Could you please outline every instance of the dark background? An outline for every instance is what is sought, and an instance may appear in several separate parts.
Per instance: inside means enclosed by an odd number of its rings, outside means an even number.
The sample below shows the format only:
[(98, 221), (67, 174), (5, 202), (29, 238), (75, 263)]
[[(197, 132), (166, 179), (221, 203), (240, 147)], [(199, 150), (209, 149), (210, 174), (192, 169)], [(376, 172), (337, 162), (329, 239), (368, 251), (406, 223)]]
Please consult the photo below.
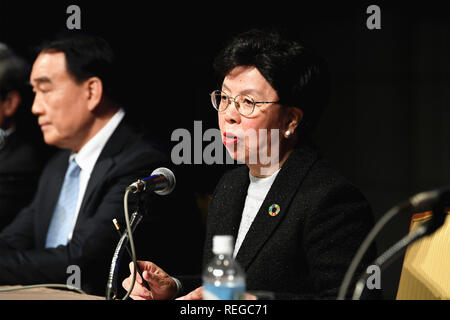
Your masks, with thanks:
[[(101, 35), (112, 44), (122, 64), (116, 75), (122, 79), (124, 102), (130, 113), (137, 115), (164, 141), (169, 141), (172, 130), (183, 127), (193, 132), (193, 120), (203, 120), (203, 131), (217, 126), (216, 113), (210, 104), (208, 93), (217, 87), (211, 66), (213, 58), (225, 40), (238, 32), (254, 26), (283, 25), (296, 33), (305, 46), (312, 47), (328, 60), (331, 72), (332, 90), (331, 102), (316, 132), (315, 139), (322, 153), (329, 158), (336, 168), (360, 188), (372, 204), (377, 220), (391, 207), (418, 192), (447, 184), (450, 176), (450, 134), (449, 84), (450, 72), (450, 24), (444, 7), (430, 2), (418, 4), (398, 2), (394, 5), (381, 2), (350, 2), (305, 4), (269, 3), (239, 4), (230, 2), (196, 5), (192, 2), (182, 5), (170, 2), (157, 6), (151, 3), (124, 1), (118, 3), (46, 2), (11, 1), (3, 0), (0, 4), (0, 41), (5, 42), (32, 62), (29, 48), (66, 27), (66, 7), (72, 3), (81, 6), (81, 29)], [(380, 253), (408, 232), (411, 215), (396, 217), (376, 239)], [(211, 193), (225, 166), (192, 165), (192, 169), (203, 177), (194, 188), (199, 192)], [(381, 275), (385, 298), (395, 298), (402, 262), (398, 261)], [(369, 30), (366, 26), (366, 9), (372, 3), (381, 7), (381, 30)]]

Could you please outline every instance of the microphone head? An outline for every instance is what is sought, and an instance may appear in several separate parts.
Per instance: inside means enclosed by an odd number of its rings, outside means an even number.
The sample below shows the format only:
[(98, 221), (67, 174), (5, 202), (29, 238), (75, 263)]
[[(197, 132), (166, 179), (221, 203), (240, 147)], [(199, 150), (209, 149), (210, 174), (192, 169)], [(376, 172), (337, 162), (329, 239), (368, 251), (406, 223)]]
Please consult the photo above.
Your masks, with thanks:
[(166, 178), (168, 183), (167, 184), (166, 188), (165, 188), (161, 190), (155, 190), (154, 192), (160, 195), (167, 195), (171, 193), (174, 189), (176, 185), (176, 181), (175, 176), (171, 170), (167, 168), (163, 167), (154, 170), (151, 175), (162, 175)]

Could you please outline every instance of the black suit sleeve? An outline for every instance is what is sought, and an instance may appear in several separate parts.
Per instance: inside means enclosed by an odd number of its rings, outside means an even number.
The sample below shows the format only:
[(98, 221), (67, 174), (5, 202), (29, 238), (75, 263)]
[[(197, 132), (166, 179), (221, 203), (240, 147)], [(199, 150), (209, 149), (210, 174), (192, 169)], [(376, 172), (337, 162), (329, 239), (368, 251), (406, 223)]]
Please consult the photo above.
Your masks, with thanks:
[(30, 249), (34, 247), (34, 239), (33, 216), (34, 218), (33, 209), (34, 211), (32, 203), (29, 207), (22, 209), (18, 216), (14, 219), (12, 223), (5, 227), (0, 235), (0, 255), (9, 250), (25, 250)]
[(11, 223), (22, 209), (29, 205), (35, 193), (38, 183), (40, 173), (42, 170), (42, 155), (44, 150), (40, 150), (29, 141), (29, 139), (23, 137), (19, 132), (15, 131), (8, 137), (4, 148), (0, 150), (0, 231)]

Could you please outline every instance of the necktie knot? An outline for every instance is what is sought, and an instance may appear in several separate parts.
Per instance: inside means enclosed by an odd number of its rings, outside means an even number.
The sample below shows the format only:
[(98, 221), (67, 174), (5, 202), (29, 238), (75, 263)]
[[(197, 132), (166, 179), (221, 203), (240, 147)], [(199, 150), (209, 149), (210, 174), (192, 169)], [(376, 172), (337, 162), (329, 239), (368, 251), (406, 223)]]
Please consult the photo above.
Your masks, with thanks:
[(67, 171), (68, 176), (75, 178), (79, 176), (81, 169), (78, 165), (74, 157), (69, 164)]

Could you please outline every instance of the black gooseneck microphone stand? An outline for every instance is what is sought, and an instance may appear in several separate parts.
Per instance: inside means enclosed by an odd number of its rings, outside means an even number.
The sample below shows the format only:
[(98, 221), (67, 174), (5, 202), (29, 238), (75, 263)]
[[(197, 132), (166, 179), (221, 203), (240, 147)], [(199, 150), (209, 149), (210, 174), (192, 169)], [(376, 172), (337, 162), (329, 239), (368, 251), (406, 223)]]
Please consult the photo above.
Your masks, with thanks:
[[(127, 246), (129, 237), (126, 228), (118, 242), (111, 262), (109, 275), (106, 287), (106, 300), (113, 300), (117, 299), (117, 276), (123, 251)], [(141, 199), (139, 195), (138, 202), (138, 207), (136, 211), (132, 215), (130, 222), (132, 233), (136, 229), (137, 225), (142, 221), (143, 216), (140, 212), (139, 208), (141, 207)]]
[[(424, 237), (433, 233), (441, 226), (444, 224), (446, 215), (446, 208), (441, 204), (439, 203), (432, 208), (433, 216), (431, 220), (426, 222), (418, 227), (412, 232), (401, 239), (387, 250), (374, 261), (373, 264), (378, 266), (382, 270), (389, 266), (397, 258), (398, 258), (405, 248)], [(359, 279), (356, 285), (353, 293), (352, 300), (360, 300), (365, 288), (367, 279), (371, 275), (367, 273), (363, 273)]]

